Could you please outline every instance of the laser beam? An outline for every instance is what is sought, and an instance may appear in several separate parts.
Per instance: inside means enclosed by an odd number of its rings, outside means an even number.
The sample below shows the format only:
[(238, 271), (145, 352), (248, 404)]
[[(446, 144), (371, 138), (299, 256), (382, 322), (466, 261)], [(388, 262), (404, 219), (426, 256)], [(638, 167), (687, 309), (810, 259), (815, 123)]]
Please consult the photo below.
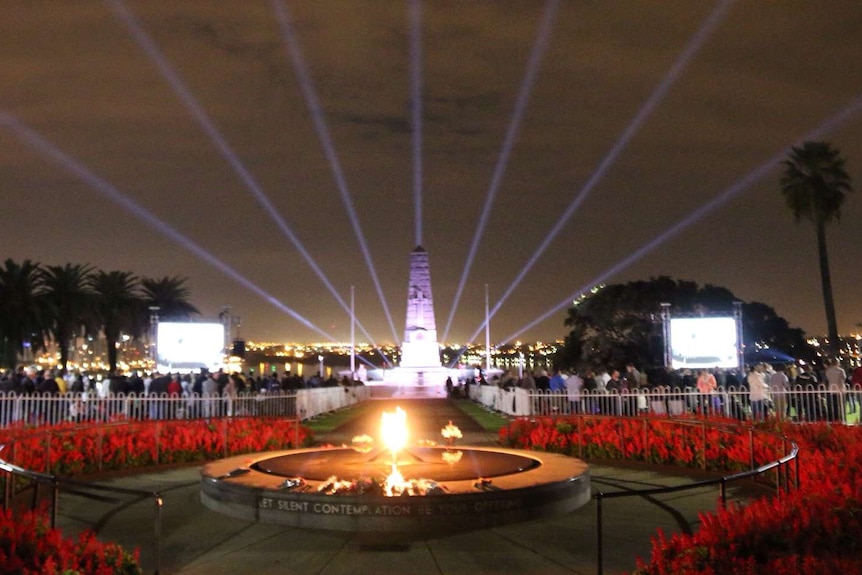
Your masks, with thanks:
[[(276, 224), (279, 229), (301, 255), (330, 293), (346, 312), (350, 313), (349, 307), (295, 233), (279, 213), (259, 184), (245, 167), (216, 126), (200, 105), (195, 97), (169, 63), (156, 44), (149, 36), (122, 0), (107, 0), (114, 13), (126, 26), (136, 41), (147, 55), (204, 132), (215, 145), (221, 154), (264, 210)], [(357, 324), (369, 340), (373, 341), (361, 324)]]
[[(792, 145), (774, 155), (748, 174), (651, 240), (594, 278), (587, 284), (557, 304), (552, 308), (502, 341), (513, 341), (526, 331), (566, 307), (594, 286), (603, 283), (608, 279), (634, 263), (704, 217), (753, 185), (780, 165), (787, 155)], [(859, 96), (849, 104), (798, 140), (797, 144), (804, 141), (821, 139), (825, 135), (839, 127), (862, 111), (862, 96)]]
[(512, 115), (508, 125), (500, 155), (496, 164), (486, 198), (469, 250), (443, 333), (442, 341), (446, 341), (455, 314), (482, 238), (512, 151), (542, 59), (548, 45), (554, 20), (560, 4), (559, 0), (548, 0), (538, 29), (525, 74), (521, 84)]
[(319, 138), (331, 167), (342, 200), (384, 312), (396, 341), (400, 342), (371, 255), (347, 186), (346, 179), (329, 133), (322, 109), (303, 55), (299, 41), (285, 4), (277, 0), (271, 0), (270, 4), (281, 29), (283, 41), (299, 81), (300, 86)]
[(33, 149), (45, 156), (55, 164), (61, 167), (89, 185), (98, 192), (156, 230), (260, 297), (278, 309), (289, 315), (304, 326), (331, 340), (336, 341), (332, 336), (264, 290), (260, 288), (231, 267), (217, 258), (201, 246), (159, 218), (153, 213), (124, 194), (111, 184), (91, 171), (19, 120), (10, 113), (0, 110), (0, 123)]
[[(644, 103), (605, 157), (551, 229), (545, 238), (494, 306), (488, 319), (493, 317), (549, 247), (596, 185), (600, 182), (622, 152), (639, 130), (642, 125), (664, 99), (673, 85), (702, 46), (724, 18), (735, 0), (722, 0), (715, 7), (689, 41), (663, 78)], [(484, 322), (472, 336), (471, 341), (484, 327)]]
[(413, 175), (415, 245), (423, 246), (423, 192), (422, 187), (423, 181), (422, 148), (422, 124), (421, 120), (422, 104), (422, 50), (421, 35), (422, 5), (420, 0), (410, 0), (408, 6), (410, 49), (409, 53), (412, 124)]

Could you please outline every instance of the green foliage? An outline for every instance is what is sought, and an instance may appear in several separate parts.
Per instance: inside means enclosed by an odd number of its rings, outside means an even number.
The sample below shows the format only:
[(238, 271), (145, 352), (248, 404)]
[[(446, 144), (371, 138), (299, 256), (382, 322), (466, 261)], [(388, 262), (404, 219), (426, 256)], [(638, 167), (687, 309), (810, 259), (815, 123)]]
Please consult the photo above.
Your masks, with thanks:
[(8, 258), (0, 268), (0, 365), (14, 368), (26, 342), (36, 349), (44, 347), (46, 341), (54, 341), (61, 350), (61, 363), (68, 359), (68, 344), (83, 329), (92, 336), (102, 332), (106, 337), (112, 370), (116, 364), (116, 342), (121, 331), (137, 336), (145, 333), (149, 323), (149, 305), (158, 305), (167, 311), (167, 317), (184, 318), (199, 312), (188, 300), (190, 291), (184, 286), (185, 279), (177, 276), (158, 279), (139, 278), (130, 272), (95, 270), (88, 265), (72, 264), (43, 266), (28, 259), (20, 263)]
[(22, 352), (26, 342), (37, 347), (41, 347), (44, 322), (44, 288), (42, 284), (39, 264), (30, 260), (25, 260), (19, 264), (8, 258), (0, 269), (0, 338), (3, 344), (3, 358), (9, 365), (13, 365), (17, 359), (17, 355)]
[(166, 320), (184, 320), (201, 312), (189, 302), (190, 290), (185, 286), (186, 278), (176, 277), (165, 277), (156, 279), (144, 278), (140, 281), (142, 297), (147, 308), (154, 307), (159, 307), (159, 318)]
[(787, 204), (797, 220), (804, 219), (815, 223), (832, 221), (840, 219), (840, 212), (847, 193), (851, 191), (851, 179), (845, 168), (845, 161), (841, 156), (840, 151), (826, 142), (816, 142), (808, 141), (797, 147), (793, 147), (787, 159), (783, 162), (785, 169), (781, 179), (781, 188)]

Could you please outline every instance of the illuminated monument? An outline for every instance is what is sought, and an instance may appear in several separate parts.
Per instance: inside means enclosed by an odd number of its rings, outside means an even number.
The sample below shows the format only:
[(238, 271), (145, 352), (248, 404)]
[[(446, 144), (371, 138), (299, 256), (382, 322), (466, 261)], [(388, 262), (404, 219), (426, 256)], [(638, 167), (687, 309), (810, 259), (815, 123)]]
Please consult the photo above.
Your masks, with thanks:
[(424, 248), (417, 246), (411, 254), (405, 333), (402, 345), (401, 367), (413, 370), (441, 368), (440, 353), (438, 343), (428, 255)]

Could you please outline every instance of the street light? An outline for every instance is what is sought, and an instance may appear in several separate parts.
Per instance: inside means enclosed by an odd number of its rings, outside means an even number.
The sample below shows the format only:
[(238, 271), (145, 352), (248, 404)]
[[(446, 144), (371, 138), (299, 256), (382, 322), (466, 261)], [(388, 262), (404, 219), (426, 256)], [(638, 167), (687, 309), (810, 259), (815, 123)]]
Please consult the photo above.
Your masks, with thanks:
[(149, 306), (150, 316), (150, 325), (151, 329), (150, 336), (150, 352), (154, 372), (157, 368), (158, 363), (157, 341), (160, 306), (153, 305)]
[(324, 378), (324, 356), (322, 355), (318, 355), (319, 365), (319, 375), (322, 381)]
[(524, 355), (523, 351), (519, 351), (519, 380), (523, 380), (524, 366)]

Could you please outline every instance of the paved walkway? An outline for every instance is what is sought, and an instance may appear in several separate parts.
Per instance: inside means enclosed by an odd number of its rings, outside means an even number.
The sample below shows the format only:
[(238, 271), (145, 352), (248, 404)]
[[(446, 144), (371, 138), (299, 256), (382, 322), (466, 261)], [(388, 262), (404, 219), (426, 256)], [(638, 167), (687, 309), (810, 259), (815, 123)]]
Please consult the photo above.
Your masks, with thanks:
[[(535, 574), (596, 574), (596, 502), (567, 515), (414, 543), (408, 547), (386, 550), (364, 548), (335, 536), (293, 528), (236, 520), (208, 510), (200, 503), (198, 490), (199, 476), (197, 466), (101, 481), (115, 485), (164, 493), (160, 574), (210, 575), (256, 573), (347, 575), (400, 573), (420, 575)], [(651, 537), (659, 527), (667, 533), (697, 528), (699, 511), (715, 509), (718, 489), (706, 488), (648, 498), (634, 497), (604, 501), (604, 573), (619, 573), (635, 569), (637, 556), (649, 557)], [(154, 507), (152, 500), (97, 500), (63, 493), (60, 503), (59, 526), (69, 533), (93, 526), (101, 537), (141, 551), (141, 560), (147, 574), (155, 572), (157, 558), (153, 525)], [(383, 401), (380, 407), (322, 439), (331, 443), (347, 441), (358, 432), (373, 432), (379, 424), (379, 411), (391, 410), (396, 403), (404, 408), (416, 437), (433, 438), (450, 419), (464, 431), (463, 445), (490, 445), (497, 437), (484, 432), (445, 399), (400, 399)], [(593, 489), (608, 491), (675, 485), (690, 482), (693, 477), (667, 470), (659, 471), (639, 466), (593, 465), (590, 472)], [(748, 496), (737, 487), (731, 491), (731, 499)]]

